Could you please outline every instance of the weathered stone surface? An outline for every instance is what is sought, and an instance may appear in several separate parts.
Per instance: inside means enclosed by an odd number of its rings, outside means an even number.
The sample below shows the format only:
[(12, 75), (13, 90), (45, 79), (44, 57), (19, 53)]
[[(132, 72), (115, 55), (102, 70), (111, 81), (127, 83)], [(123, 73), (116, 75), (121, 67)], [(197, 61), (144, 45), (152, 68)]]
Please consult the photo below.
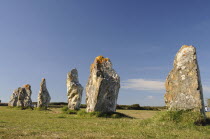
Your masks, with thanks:
[(18, 89), (14, 90), (14, 91), (10, 99), (10, 102), (7, 104), (10, 106), (27, 107), (32, 107), (33, 105), (32, 106), (31, 93), (32, 95), (31, 87), (28, 83), (27, 85), (22, 86), (24, 87), (19, 87)]
[(42, 108), (47, 108), (50, 102), (51, 98), (46, 86), (46, 81), (43, 77), (41, 84), (40, 85), (40, 90), (38, 96), (38, 98), (37, 107)]
[(75, 110), (79, 110), (80, 108), (81, 103), (82, 99), (82, 95), (83, 89), (82, 85), (79, 82), (78, 77), (78, 73), (77, 69), (74, 69), (70, 71), (67, 75), (67, 79), (66, 83), (67, 87), (68, 105), (69, 109)]
[(86, 111), (89, 112), (97, 111), (104, 112), (115, 112), (116, 110), (117, 101), (120, 85), (120, 78), (119, 76), (112, 67), (112, 64), (110, 60), (111, 59), (105, 58), (102, 56), (97, 56), (95, 60), (90, 69), (90, 74), (88, 82), (86, 86), (86, 101), (87, 107)]
[(199, 67), (197, 62), (196, 49), (192, 46), (183, 45), (177, 54), (174, 61), (174, 67), (167, 77), (165, 85), (166, 86), (165, 103), (169, 110), (190, 110), (199, 111), (203, 114), (205, 115), (204, 112), (204, 106), (203, 93), (202, 86), (200, 78)]

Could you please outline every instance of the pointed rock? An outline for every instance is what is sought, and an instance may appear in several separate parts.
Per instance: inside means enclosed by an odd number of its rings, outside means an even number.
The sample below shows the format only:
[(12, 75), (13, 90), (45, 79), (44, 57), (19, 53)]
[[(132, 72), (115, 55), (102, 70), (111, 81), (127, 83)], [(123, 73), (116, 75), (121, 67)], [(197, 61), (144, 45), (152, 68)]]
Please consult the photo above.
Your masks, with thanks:
[(178, 53), (176, 55), (174, 62), (174, 67), (167, 77), (165, 85), (166, 86), (165, 103), (169, 110), (189, 110), (200, 111), (205, 116), (204, 107), (203, 93), (202, 86), (200, 76), (198, 63), (197, 60), (196, 51), (195, 47), (191, 46), (183, 45), (185, 46), (182, 46)]
[(31, 98), (32, 90), (31, 92), (31, 87), (28, 83), (27, 85), (25, 85), (22, 87), (20, 87), (14, 91), (10, 99), (10, 103), (9, 101), (8, 106), (12, 106), (14, 107), (16, 106), (25, 108), (28, 107), (33, 107)]
[(69, 109), (75, 110), (79, 110), (80, 108), (81, 103), (82, 99), (82, 95), (83, 89), (82, 85), (79, 82), (78, 77), (78, 73), (77, 69), (74, 69), (70, 71), (67, 75), (67, 79), (66, 83), (67, 87), (68, 105)]
[(90, 70), (90, 74), (88, 82), (86, 86), (86, 101), (87, 107), (86, 111), (89, 112), (97, 111), (102, 112), (115, 112), (116, 110), (117, 101), (120, 85), (120, 78), (119, 76), (112, 67), (112, 64), (110, 60), (111, 59), (105, 58), (102, 56), (98, 56), (94, 61), (94, 62), (91, 66)]
[(40, 90), (38, 96), (38, 98), (37, 107), (42, 108), (43, 108), (47, 109), (50, 102), (51, 98), (46, 86), (46, 81), (43, 77), (41, 84), (40, 85)]

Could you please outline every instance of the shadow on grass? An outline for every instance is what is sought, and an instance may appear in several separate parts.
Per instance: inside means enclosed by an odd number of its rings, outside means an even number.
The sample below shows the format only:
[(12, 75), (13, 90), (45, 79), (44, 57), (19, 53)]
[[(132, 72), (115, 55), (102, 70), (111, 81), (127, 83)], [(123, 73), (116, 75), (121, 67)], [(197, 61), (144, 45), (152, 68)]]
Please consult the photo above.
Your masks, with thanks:
[(202, 126), (210, 126), (210, 118), (205, 118), (207, 119), (195, 122), (195, 125)]
[(34, 108), (32, 107), (25, 107), (17, 106), (13, 107), (11, 106), (6, 107), (10, 109), (21, 110), (34, 110)]
[(46, 107), (35, 107), (34, 110), (41, 111), (52, 111), (52, 110)]
[(19, 110), (31, 110), (44, 111), (53, 111), (51, 109), (44, 107), (21, 107), (17, 106), (15, 107), (9, 106), (6, 108), (10, 109)]
[(122, 113), (116, 112), (110, 112), (106, 113), (102, 112), (87, 112), (84, 110), (71, 110), (66, 106), (62, 108), (61, 111), (66, 114), (71, 114), (76, 115), (80, 117), (92, 117), (107, 118), (127, 118), (134, 119), (134, 118), (129, 116)]

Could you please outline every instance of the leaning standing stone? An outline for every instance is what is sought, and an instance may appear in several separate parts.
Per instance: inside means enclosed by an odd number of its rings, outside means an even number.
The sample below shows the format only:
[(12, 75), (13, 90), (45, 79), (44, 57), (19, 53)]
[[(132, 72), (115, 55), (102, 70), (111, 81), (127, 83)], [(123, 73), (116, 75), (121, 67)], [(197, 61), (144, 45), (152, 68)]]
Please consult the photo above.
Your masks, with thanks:
[(90, 74), (88, 82), (86, 88), (86, 96), (87, 112), (99, 111), (100, 112), (115, 112), (116, 110), (117, 101), (120, 85), (120, 78), (119, 76), (112, 67), (112, 64), (110, 60), (111, 59), (105, 58), (102, 56), (97, 56), (95, 60), (90, 69)]
[(165, 103), (169, 110), (189, 110), (200, 111), (205, 116), (204, 107), (203, 93), (202, 86), (200, 76), (198, 63), (197, 60), (196, 51), (195, 47), (191, 46), (183, 45), (177, 54), (174, 61), (174, 67), (167, 77), (165, 85), (166, 86)]
[(37, 107), (47, 109), (48, 106), (50, 102), (51, 98), (46, 86), (46, 81), (43, 77), (41, 84), (40, 85), (40, 90), (38, 96), (38, 98)]
[(79, 110), (80, 108), (81, 103), (82, 99), (82, 95), (83, 89), (82, 85), (79, 82), (78, 77), (78, 73), (77, 69), (74, 69), (70, 71), (67, 75), (67, 79), (66, 83), (67, 87), (68, 105), (68, 108), (74, 110)]

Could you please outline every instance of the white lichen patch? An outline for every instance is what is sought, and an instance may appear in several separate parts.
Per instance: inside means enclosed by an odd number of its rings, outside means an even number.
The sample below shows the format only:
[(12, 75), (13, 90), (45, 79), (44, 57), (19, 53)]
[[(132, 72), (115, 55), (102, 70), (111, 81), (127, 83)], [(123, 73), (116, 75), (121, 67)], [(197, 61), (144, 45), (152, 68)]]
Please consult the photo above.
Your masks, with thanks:
[(187, 63), (191, 62), (195, 59), (194, 55), (195, 51), (195, 48), (191, 46), (183, 46), (182, 50), (181, 48), (176, 57), (176, 64), (177, 68), (181, 68), (182, 70), (186, 68), (185, 65)]
[(182, 80), (185, 80), (185, 75), (181, 75)]

